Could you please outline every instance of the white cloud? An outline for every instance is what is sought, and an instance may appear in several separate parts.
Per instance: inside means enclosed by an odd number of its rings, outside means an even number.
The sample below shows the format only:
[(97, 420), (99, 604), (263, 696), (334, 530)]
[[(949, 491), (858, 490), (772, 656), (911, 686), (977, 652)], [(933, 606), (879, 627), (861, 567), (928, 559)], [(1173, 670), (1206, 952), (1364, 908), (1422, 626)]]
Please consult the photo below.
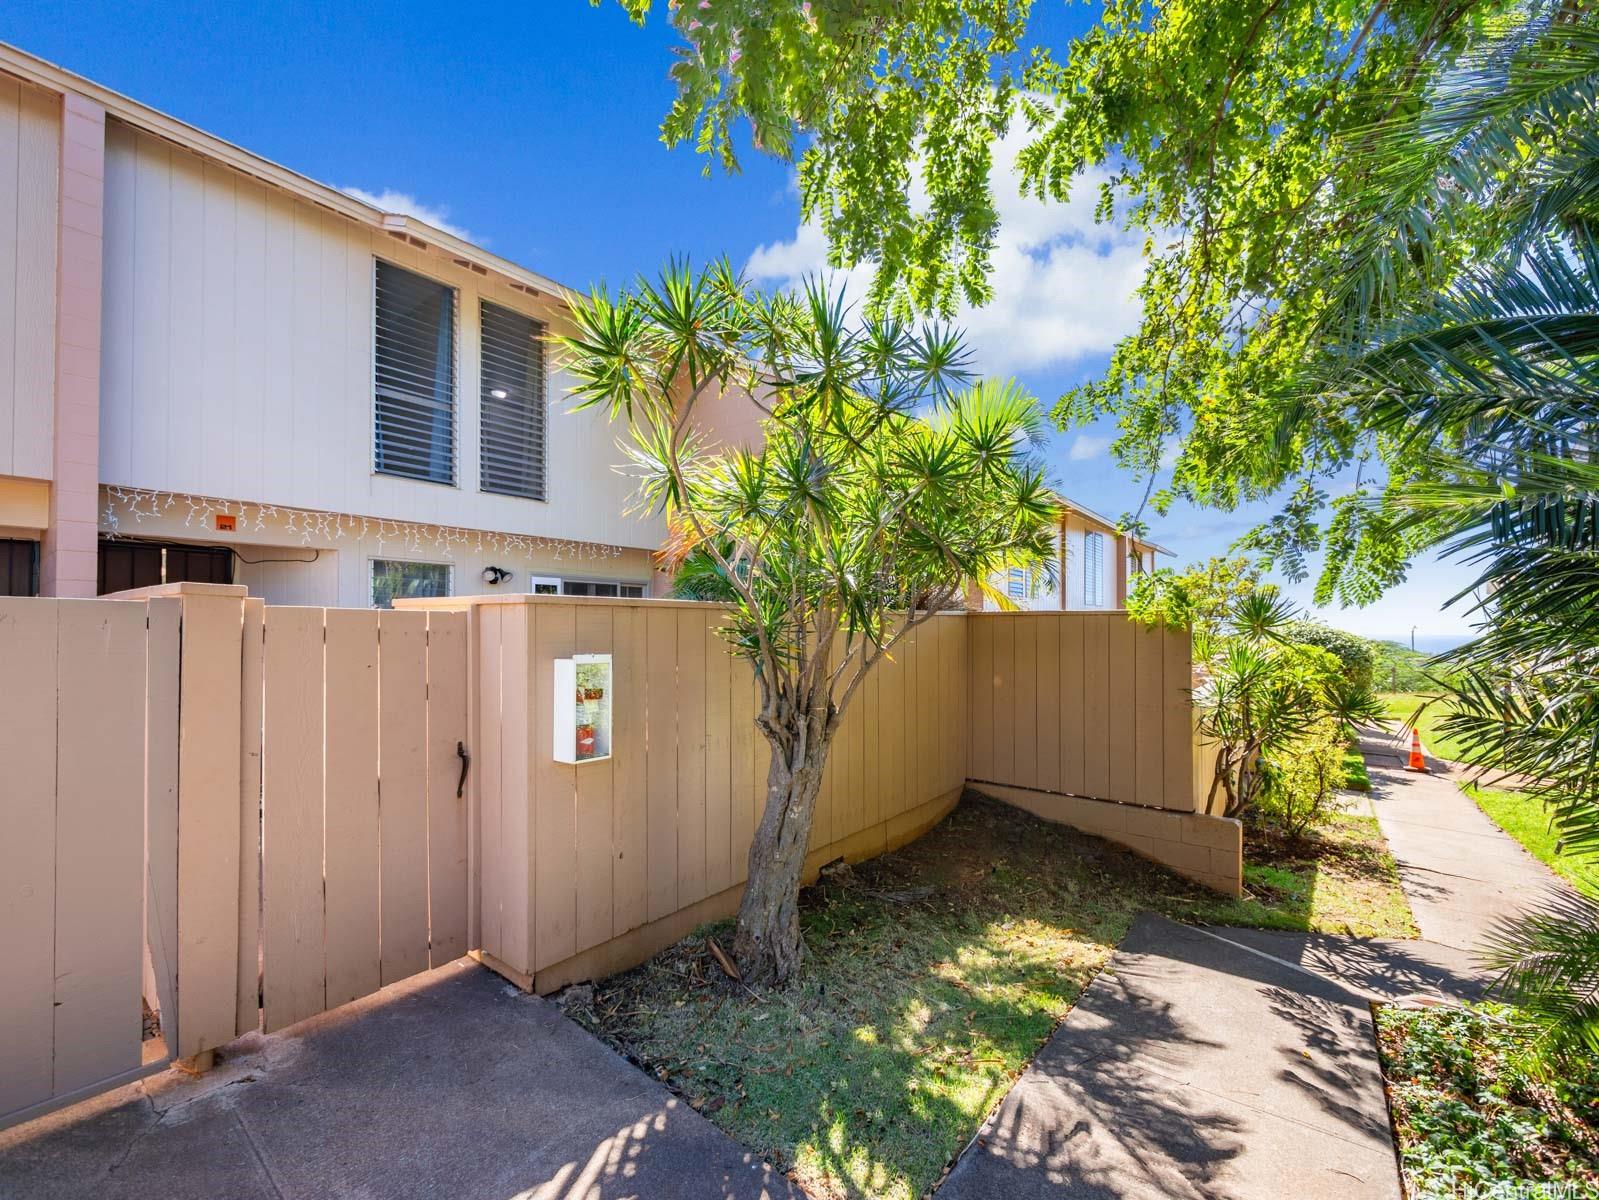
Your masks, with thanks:
[(1089, 461), (1102, 455), (1111, 444), (1112, 438), (1102, 437), (1079, 433), (1074, 439), (1068, 452), (1069, 460), (1075, 462)]
[(392, 189), (373, 192), (358, 187), (348, 186), (340, 189), (347, 195), (387, 212), (405, 214), (461, 239), (482, 246), (488, 242), (448, 220), (449, 210), (442, 206), (430, 205), (407, 193)]
[[(1066, 203), (1020, 196), (1014, 158), (1029, 136), (1025, 130), (1016, 130), (994, 146), (994, 189), (1001, 222), (992, 256), (993, 300), (980, 310), (962, 304), (956, 320), (966, 330), (979, 374), (997, 375), (1062, 364), (1109, 351), (1117, 340), (1137, 327), (1139, 308), (1135, 293), (1144, 271), (1140, 239), (1094, 223), (1093, 214), (1104, 172), (1091, 170), (1078, 178)], [(748, 263), (748, 274), (767, 285), (791, 286), (807, 275), (828, 273), (825, 239), (818, 225), (805, 224), (790, 239), (757, 247)], [(863, 298), (873, 273), (869, 265), (841, 274), (851, 298)], [(923, 192), (919, 184), (913, 187), (913, 201)]]

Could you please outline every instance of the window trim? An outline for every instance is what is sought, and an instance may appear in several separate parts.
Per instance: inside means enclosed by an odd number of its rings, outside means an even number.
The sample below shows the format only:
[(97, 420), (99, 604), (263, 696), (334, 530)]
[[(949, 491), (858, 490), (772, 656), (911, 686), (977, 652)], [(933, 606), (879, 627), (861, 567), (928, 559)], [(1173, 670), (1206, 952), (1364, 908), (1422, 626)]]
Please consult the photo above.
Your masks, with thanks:
[(451, 562), (443, 562), (421, 559), (391, 558), (375, 555), (367, 556), (368, 607), (380, 611), (375, 597), (376, 569), (378, 563), (395, 563), (404, 566), (419, 566), (442, 567), (445, 571), (445, 588), (444, 597), (454, 597), (457, 593), (455, 587), (455, 564)]
[[(371, 255), (371, 301), (368, 307), (369, 325), (369, 364), (368, 377), (370, 393), (369, 432), (369, 467), (371, 476), (461, 491), (461, 463), (460, 450), (462, 429), (460, 396), (462, 380), (461, 288), (456, 284), (378, 254)], [(446, 481), (424, 478), (381, 469), (378, 465), (378, 368), (377, 347), (378, 325), (378, 275), (380, 264), (402, 271), (440, 286), (453, 294), (451, 345), (452, 371), (450, 480)]]

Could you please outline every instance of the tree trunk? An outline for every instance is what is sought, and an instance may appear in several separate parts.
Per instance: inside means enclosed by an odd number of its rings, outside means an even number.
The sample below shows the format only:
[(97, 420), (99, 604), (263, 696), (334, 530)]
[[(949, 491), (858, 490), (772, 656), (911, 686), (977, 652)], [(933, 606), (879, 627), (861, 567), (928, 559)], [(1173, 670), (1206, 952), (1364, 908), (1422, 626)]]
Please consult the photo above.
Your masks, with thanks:
[(733, 950), (741, 975), (748, 984), (779, 985), (787, 982), (798, 969), (804, 952), (798, 914), (798, 893), (814, 815), (814, 810), (832, 734), (825, 733), (805, 739), (797, 761), (790, 763), (775, 745), (769, 772), (765, 811), (751, 843), (748, 864), (748, 879), (740, 908)]

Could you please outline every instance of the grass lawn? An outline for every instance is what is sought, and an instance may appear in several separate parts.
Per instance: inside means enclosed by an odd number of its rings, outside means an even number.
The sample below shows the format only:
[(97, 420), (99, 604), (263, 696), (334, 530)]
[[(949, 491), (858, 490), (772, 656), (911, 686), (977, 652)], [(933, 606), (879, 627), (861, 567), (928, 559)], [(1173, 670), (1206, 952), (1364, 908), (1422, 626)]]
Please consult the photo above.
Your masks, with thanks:
[(1426, 751), (1436, 757), (1455, 762), (1471, 763), (1470, 759), (1457, 740), (1439, 731), (1439, 724), (1450, 710), (1448, 701), (1427, 695), (1414, 693), (1383, 693), (1379, 698), (1385, 705), (1387, 720), (1391, 728), (1399, 728), (1407, 724), (1422, 704), (1428, 704), (1416, 725)]
[(1465, 789), (1491, 819), (1532, 854), (1568, 880), (1595, 894), (1599, 894), (1599, 864), (1591, 860), (1581, 860), (1560, 852), (1557, 846), (1557, 836), (1549, 827), (1547, 811), (1536, 797), (1521, 792), (1490, 790), (1472, 786)]
[[(1386, 1006), (1377, 1009), (1378, 1038), (1405, 1180), (1409, 1196), (1519, 1195), (1584, 1196), (1599, 1195), (1599, 1062), (1537, 1078), (1524, 1068), (1525, 1034), (1507, 1019), (1508, 1008), (1486, 1004), (1461, 1009), (1444, 1007), (1415, 1011)], [(1513, 1187), (1516, 1182), (1548, 1184), (1548, 1192)]]
[(1336, 817), (1329, 826), (1296, 843), (1286, 842), (1265, 829), (1245, 826), (1245, 897), (1235, 899), (1204, 893), (1197, 904), (1161, 906), (1174, 918), (1215, 924), (1329, 933), (1366, 937), (1408, 938), (1420, 936), (1399, 883), (1398, 869), (1375, 817), (1346, 814)]
[(1364, 758), (1358, 748), (1350, 748), (1344, 753), (1343, 764), (1346, 788), (1366, 793), (1371, 792), (1371, 784)]
[[(1107, 959), (1137, 911), (1152, 908), (1186, 919), (1277, 924), (1289, 928), (1401, 932), (1381, 870), (1374, 867), (1369, 829), (1355, 818), (1334, 833), (1321, 866), (1287, 850), (1250, 883), (1256, 898), (1241, 902), (1220, 898), (1110, 844), (992, 801), (970, 797), (933, 831), (897, 852), (830, 877), (801, 898), (808, 955), (801, 980), (788, 990), (756, 994), (722, 976), (709, 953), (708, 939), (730, 940), (726, 925), (701, 930), (640, 967), (597, 984), (589, 1006), (569, 1005), (570, 1013), (669, 1085), (723, 1129), (785, 1170), (814, 1197), (918, 1198), (933, 1186)], [(1378, 914), (1362, 920), (1353, 911), (1379, 894)]]

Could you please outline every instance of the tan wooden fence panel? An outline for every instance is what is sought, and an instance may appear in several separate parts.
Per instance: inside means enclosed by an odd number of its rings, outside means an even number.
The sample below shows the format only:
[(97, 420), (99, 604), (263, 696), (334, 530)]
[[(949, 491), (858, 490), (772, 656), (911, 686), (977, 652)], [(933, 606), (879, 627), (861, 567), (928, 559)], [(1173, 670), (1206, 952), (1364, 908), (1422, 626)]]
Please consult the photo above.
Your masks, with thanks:
[[(265, 1029), (275, 1031), (457, 957), (468, 949), (467, 832), (465, 801), (456, 795), (459, 776), (458, 746), (467, 741), (467, 631), (462, 614), (282, 607), (271, 606), (263, 610), (264, 648), (261, 671), (261, 983)], [(254, 955), (246, 945), (240, 962)]]
[(241, 631), (241, 668), (239, 806), (239, 926), (237, 962), (235, 1032), (254, 1032), (260, 1027), (261, 850), (262, 825), (261, 818), (264, 643), (264, 602), (258, 598), (245, 598)]
[(178, 1039), (171, 1052), (185, 1058), (226, 1043), (235, 1035), (238, 1014), (241, 722), (242, 696), (241, 649), (244, 589), (236, 586), (176, 584), (183, 605), (179, 759), (178, 866)]
[[(325, 1006), (331, 1008), (374, 992), (382, 985), (380, 898), (380, 855), (379, 775), (380, 733), (379, 624), (375, 612), (328, 609), (324, 622), (325, 771), (322, 821), (325, 923)], [(386, 693), (392, 671), (383, 677)]]
[(1032, 612), (969, 615), (966, 632), (970, 640), (971, 777), (975, 781), (1183, 811), (1195, 811), (1189, 635), (1187, 631), (1138, 625), (1119, 613)]
[(149, 599), (147, 610), (146, 711), (145, 747), (146, 763), (145, 860), (146, 943), (155, 995), (152, 1004), (160, 1016), (164, 1039), (173, 1047), (179, 1042), (177, 988), (178, 936), (177, 877), (181, 630), (182, 602), (175, 598)]
[[(732, 656), (720, 630), (726, 614), (718, 606), (669, 602), (535, 597), (471, 603), (476, 632), (477, 741), (474, 774), (481, 842), (482, 950), (492, 964), (523, 983), (587, 969), (605, 946), (645, 946), (641, 928), (670, 929), (724, 912), (746, 877), (749, 846), (765, 804), (770, 747), (753, 726), (758, 694), (750, 663)], [(834, 742), (812, 836), (812, 867), (835, 855), (866, 856), (934, 820), (954, 801), (966, 776), (966, 626), (953, 614), (923, 626), (874, 672), (856, 697)], [(613, 655), (611, 757), (577, 766), (554, 762), (552, 738), (553, 661), (577, 652)], [(443, 601), (415, 605), (439, 617)]]
[(371, 615), (379, 617), (380, 661), (379, 837), (381, 864), (381, 975), (384, 986), (428, 969), (427, 758), (427, 626), (425, 613), (391, 611)]
[(325, 1010), (323, 870), (324, 798), (323, 608), (273, 607), (266, 609), (263, 738), (262, 958), (265, 1029), (270, 1032)]
[[(148, 607), (143, 602), (0, 597), (0, 759), (8, 773), (0, 804), (0, 963), (0, 1125), (135, 1077), (144, 1071), (141, 1002), (144, 944), (146, 750), (151, 754), (161, 819), (170, 824), (170, 773), (177, 756), (175, 657), (148, 679)], [(169, 901), (175, 888), (175, 864), (163, 843), (152, 866)], [(170, 654), (174, 629), (169, 609), (157, 616), (157, 641)], [(162, 709), (146, 720), (152, 685)], [(157, 924), (168, 930), (166, 905)]]
[(461, 762), (457, 750), (466, 746), (469, 725), (467, 705), (467, 620), (464, 613), (437, 612), (428, 614), (428, 669), (426, 689), (429, 942), (430, 965), (436, 968), (463, 956), (471, 947), (468, 928), (469, 899), (467, 802), (461, 792)]

